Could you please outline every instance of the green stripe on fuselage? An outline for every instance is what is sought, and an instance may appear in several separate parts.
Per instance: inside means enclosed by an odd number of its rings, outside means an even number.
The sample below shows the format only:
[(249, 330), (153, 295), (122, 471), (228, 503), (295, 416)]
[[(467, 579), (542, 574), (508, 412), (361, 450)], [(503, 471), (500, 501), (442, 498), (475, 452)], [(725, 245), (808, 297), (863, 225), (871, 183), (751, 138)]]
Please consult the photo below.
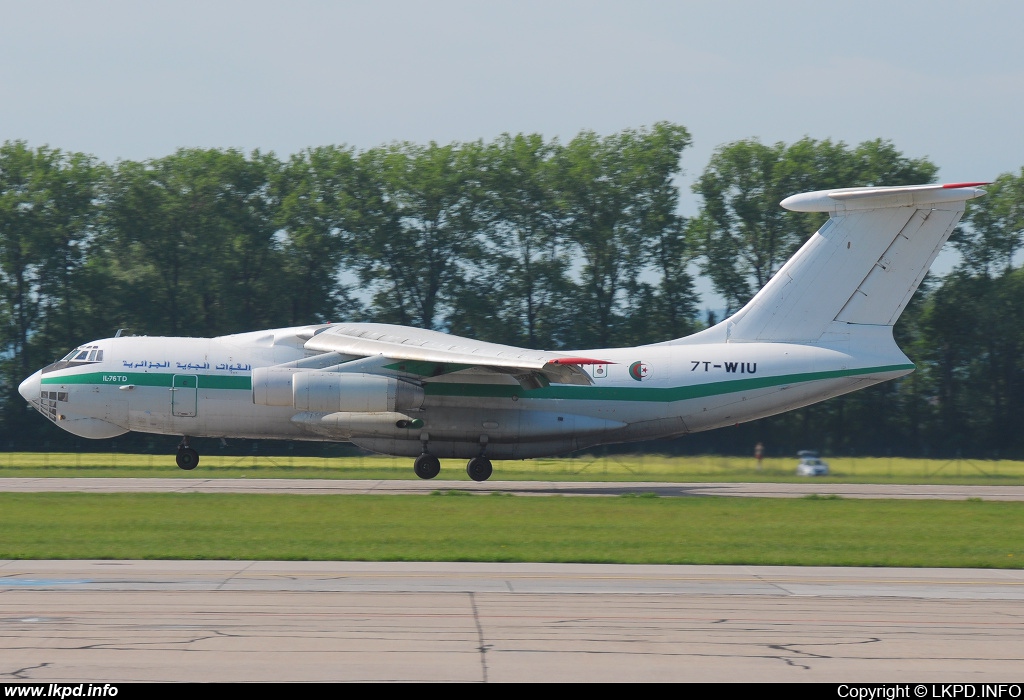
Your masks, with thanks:
[[(431, 382), (424, 384), (427, 396), (447, 397), (556, 399), (575, 400), (667, 402), (693, 399), (792, 384), (915, 369), (913, 364), (905, 364), (855, 369), (800, 373), (729, 380), (673, 387), (617, 386), (613, 387), (556, 385), (530, 390), (513, 385)], [(203, 374), (189, 375), (174, 373), (92, 372), (72, 375), (42, 377), (41, 385), (81, 384), (88, 385), (126, 385), (171, 387), (173, 376), (198, 376), (199, 389), (220, 389), (251, 390), (251, 379), (249, 375), (227, 376)]]
[(41, 378), (41, 385), (103, 385), (120, 386), (125, 385), (171, 387), (174, 376), (197, 376), (199, 389), (220, 389), (251, 390), (251, 377), (247, 375), (224, 376), (207, 374), (139, 372), (92, 372), (86, 373), (45, 377)]
[(557, 385), (531, 390), (525, 390), (518, 386), (484, 384), (426, 383), (423, 388), (428, 396), (495, 398), (511, 398), (585, 400), (668, 402), (692, 399), (804, 382), (860, 376), (870, 374), (898, 371), (914, 370), (915, 366), (910, 364), (855, 369), (801, 373), (730, 380), (672, 387), (618, 386), (614, 387)]

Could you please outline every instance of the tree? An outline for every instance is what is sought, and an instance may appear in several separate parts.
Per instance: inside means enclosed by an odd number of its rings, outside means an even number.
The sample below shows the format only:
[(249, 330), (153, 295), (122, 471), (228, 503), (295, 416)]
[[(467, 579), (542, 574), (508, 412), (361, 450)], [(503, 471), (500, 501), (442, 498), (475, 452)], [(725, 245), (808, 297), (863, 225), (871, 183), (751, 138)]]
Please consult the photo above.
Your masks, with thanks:
[(1008, 173), (1003, 174), (985, 188), (987, 195), (970, 203), (964, 219), (953, 238), (953, 243), (962, 258), (962, 266), (973, 273), (986, 276), (1002, 274), (1012, 269), (1014, 256), (1021, 247), (1024, 237), (1024, 167), (1018, 176)]
[(46, 146), (32, 149), (23, 141), (9, 141), (0, 146), (0, 339), (4, 348), (0, 363), (4, 422), (11, 434), (24, 434), (23, 413), (11, 409), (24, 403), (15, 391), (20, 381), (41, 365), (58, 357), (92, 332), (93, 313), (99, 304), (81, 292), (88, 287), (88, 263), (97, 215), (101, 169), (92, 158), (79, 153), (66, 153)]
[(20, 360), (22, 371), (29, 369), (38, 357), (47, 357), (77, 343), (84, 333), (91, 331), (88, 320), (92, 308), (90, 298), (82, 296), (79, 288), (84, 278), (97, 217), (102, 171), (93, 158), (80, 153), (65, 153), (45, 146), (32, 150), (23, 142), (7, 142), (0, 149), (0, 286), (3, 290), (4, 342)]
[(699, 300), (694, 288), (694, 282), (688, 267), (697, 254), (687, 233), (687, 222), (679, 217), (674, 224), (667, 224), (661, 228), (654, 243), (651, 266), (657, 272), (659, 281), (654, 289), (649, 303), (643, 306), (649, 313), (640, 316), (650, 321), (647, 330), (636, 334), (637, 342), (665, 339), (666, 334), (672, 338), (682, 337), (696, 331)]
[(36, 326), (40, 310), (39, 285), (42, 262), (45, 253), (43, 215), (47, 195), (42, 184), (41, 163), (50, 157), (47, 148), (33, 152), (23, 141), (7, 141), (0, 148), (0, 287), (3, 293), (3, 339), (6, 353), (14, 357), (20, 374), (27, 374), (34, 361), (28, 347), (30, 334)]
[(430, 328), (442, 327), (447, 305), (463, 282), (463, 260), (476, 256), (480, 184), (477, 166), (483, 146), (479, 142), (441, 146), (433, 142), (425, 147), (404, 143), (368, 150), (358, 157), (359, 177), (347, 221), (350, 261), (371, 300), (368, 314), (376, 320)]
[[(285, 260), (277, 234), (277, 220), (280, 209), (279, 194), (273, 184), (278, 178), (282, 165), (273, 154), (265, 154), (255, 151), (247, 157), (239, 151), (229, 150), (217, 154), (214, 164), (218, 187), (215, 209), (216, 258), (217, 274), (206, 273), (210, 282), (215, 281), (216, 326), (223, 332), (238, 332), (285, 325), (291, 321), (288, 293), (292, 287), (284, 276)], [(211, 327), (208, 332), (218, 332)]]
[[(678, 194), (673, 179), (680, 171), (680, 152), (690, 144), (690, 135), (684, 127), (663, 122), (642, 130), (626, 130), (603, 139), (590, 131), (581, 132), (558, 153), (557, 182), (561, 223), (566, 237), (579, 253), (579, 296), (572, 302), (579, 313), (576, 342), (580, 345), (605, 346), (618, 342), (630, 342), (623, 323), (625, 318), (648, 313), (644, 306), (651, 296), (639, 279), (649, 264), (657, 264), (656, 253), (667, 232), (676, 230), (680, 224), (677, 212)], [(677, 277), (674, 283), (685, 285), (685, 278)]]
[(354, 213), (360, 209), (351, 202), (363, 191), (356, 184), (361, 176), (353, 148), (329, 146), (310, 149), (292, 157), (277, 181), (281, 205), (278, 218), (282, 233), (284, 275), (290, 309), (290, 323), (295, 324), (329, 321), (341, 314), (346, 318), (359, 315), (355, 302), (350, 299), (339, 277), (339, 269), (345, 257), (347, 226), (359, 227), (360, 223), (353, 220)]
[(571, 296), (572, 283), (568, 277), (568, 247), (562, 237), (556, 202), (554, 158), (560, 147), (556, 141), (547, 142), (539, 135), (505, 135), (485, 146), (478, 167), (482, 190), (477, 216), (479, 222), (478, 245), (475, 259), (466, 261), (466, 283), (460, 287), (449, 317), (449, 328), (454, 333), (499, 342), (536, 348), (553, 348), (564, 346), (568, 320), (565, 299)]
[(281, 324), (287, 319), (279, 271), (282, 267), (276, 236), (274, 193), (270, 185), (280, 167), (273, 155), (255, 152), (248, 157), (236, 150), (180, 150), (171, 156), (145, 162), (119, 162), (111, 178), (104, 245), (107, 262), (119, 281), (124, 323), (142, 332), (213, 335)]

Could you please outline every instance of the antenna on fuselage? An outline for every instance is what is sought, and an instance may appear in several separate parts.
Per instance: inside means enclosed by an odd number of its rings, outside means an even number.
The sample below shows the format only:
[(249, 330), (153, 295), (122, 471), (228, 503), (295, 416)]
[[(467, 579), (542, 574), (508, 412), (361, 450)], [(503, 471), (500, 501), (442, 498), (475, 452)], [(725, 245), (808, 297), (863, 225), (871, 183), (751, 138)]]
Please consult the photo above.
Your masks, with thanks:
[(114, 337), (117, 338), (122, 337), (122, 334), (126, 331), (131, 329), (128, 328), (119, 328), (116, 332)]

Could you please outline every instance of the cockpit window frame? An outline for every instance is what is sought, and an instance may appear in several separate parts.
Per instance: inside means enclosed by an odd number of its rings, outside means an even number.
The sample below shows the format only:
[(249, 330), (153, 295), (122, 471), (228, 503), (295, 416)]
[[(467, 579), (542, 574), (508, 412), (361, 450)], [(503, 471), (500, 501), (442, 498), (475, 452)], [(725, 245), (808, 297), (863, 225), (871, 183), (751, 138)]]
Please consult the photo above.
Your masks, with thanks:
[(47, 373), (71, 367), (76, 367), (86, 365), (95, 364), (103, 361), (103, 350), (98, 344), (90, 344), (75, 348), (61, 359), (43, 368), (42, 373)]

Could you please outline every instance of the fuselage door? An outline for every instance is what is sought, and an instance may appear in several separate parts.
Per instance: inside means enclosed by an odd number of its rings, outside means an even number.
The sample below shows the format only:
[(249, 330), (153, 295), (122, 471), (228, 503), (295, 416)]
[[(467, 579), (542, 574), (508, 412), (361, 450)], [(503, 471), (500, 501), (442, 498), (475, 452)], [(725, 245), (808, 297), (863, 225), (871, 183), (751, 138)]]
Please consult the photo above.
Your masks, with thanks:
[(179, 417), (192, 417), (197, 415), (197, 395), (198, 377), (194, 375), (174, 375), (172, 381), (171, 395), (172, 415)]

